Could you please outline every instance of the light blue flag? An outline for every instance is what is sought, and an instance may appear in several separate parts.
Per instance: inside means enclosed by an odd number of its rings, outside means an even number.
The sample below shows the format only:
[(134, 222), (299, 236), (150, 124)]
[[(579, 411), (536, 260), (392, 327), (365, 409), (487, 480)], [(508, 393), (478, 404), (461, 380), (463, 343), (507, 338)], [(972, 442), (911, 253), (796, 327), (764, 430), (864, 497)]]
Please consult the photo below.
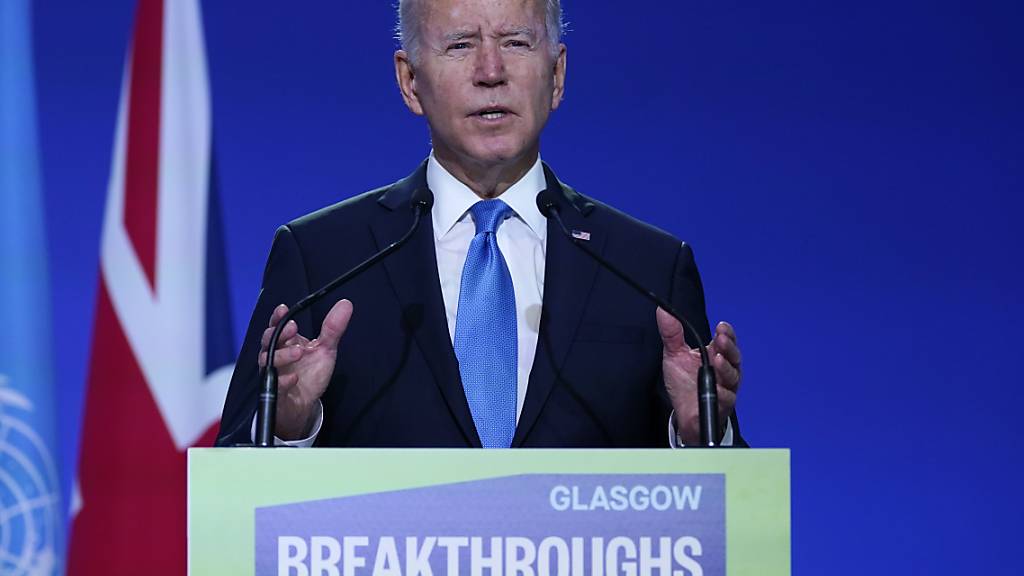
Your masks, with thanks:
[(64, 508), (60, 502), (59, 480), (56, 464), (56, 435), (47, 260), (37, 146), (30, 8), (30, 0), (0, 0), (0, 319), (0, 432), (0, 575), (48, 575), (62, 572), (61, 553), (64, 537)]

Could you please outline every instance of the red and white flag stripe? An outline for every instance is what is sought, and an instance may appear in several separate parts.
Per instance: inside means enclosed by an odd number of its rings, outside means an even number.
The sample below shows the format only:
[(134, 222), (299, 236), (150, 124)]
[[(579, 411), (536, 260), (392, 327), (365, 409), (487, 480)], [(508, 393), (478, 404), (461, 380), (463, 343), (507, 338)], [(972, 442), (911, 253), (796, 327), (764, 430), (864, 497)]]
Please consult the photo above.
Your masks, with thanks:
[(186, 466), (184, 450), (196, 444), (211, 445), (233, 366), (208, 366), (208, 310), (216, 304), (208, 301), (207, 263), (211, 216), (211, 108), (199, 0), (139, 0), (131, 50), (125, 66), (102, 237), (100, 279), (79, 468), (77, 513), (72, 523), (69, 569), (70, 574), (181, 574), (185, 572)]

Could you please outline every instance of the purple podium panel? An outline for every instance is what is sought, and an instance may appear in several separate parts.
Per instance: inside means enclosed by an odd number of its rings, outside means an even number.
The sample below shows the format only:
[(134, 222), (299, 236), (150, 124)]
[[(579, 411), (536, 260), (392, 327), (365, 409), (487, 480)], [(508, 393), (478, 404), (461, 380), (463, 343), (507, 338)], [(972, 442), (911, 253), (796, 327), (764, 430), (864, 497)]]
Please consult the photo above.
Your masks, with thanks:
[(528, 576), (545, 574), (603, 576), (619, 575), (722, 576), (726, 574), (725, 475), (719, 474), (531, 474), (257, 508), (255, 514), (255, 563), (257, 576), (382, 575), (422, 576), (468, 574)]

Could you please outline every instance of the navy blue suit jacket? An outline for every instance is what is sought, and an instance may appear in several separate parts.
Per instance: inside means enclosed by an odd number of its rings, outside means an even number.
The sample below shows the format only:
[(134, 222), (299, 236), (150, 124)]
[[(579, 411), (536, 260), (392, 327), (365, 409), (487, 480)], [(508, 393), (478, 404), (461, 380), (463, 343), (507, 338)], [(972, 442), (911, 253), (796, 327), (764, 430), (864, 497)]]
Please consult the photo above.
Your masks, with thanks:
[[(313, 338), (334, 302), (345, 297), (354, 303), (354, 314), (339, 347), (338, 363), (323, 398), (324, 420), (316, 445), (343, 447), (477, 447), (481, 445), (462, 387), (457, 361), (450, 339), (438, 275), (432, 226), (426, 217), (409, 243), (382, 263), (336, 291), (297, 318), (301, 333)], [(542, 315), (536, 355), (512, 447), (666, 447), (670, 406), (661, 378), (662, 345), (655, 321), (655, 307), (575, 247), (549, 221)], [(278, 229), (264, 274), (263, 286), (241, 350), (224, 409), (218, 444), (249, 443), (259, 383), (257, 360), (261, 336), (275, 305), (294, 303), (403, 235), (411, 223), (410, 197), (415, 189), (427, 186), (425, 162), (412, 175), (392, 185), (358, 196), (291, 222)], [(566, 226), (590, 233), (590, 246), (655, 292), (666, 296), (697, 328), (706, 343), (710, 338), (701, 283), (690, 248), (676, 238), (580, 194), (562, 184), (545, 165), (548, 188), (556, 191)], [(732, 422), (737, 443), (743, 444), (736, 421)]]

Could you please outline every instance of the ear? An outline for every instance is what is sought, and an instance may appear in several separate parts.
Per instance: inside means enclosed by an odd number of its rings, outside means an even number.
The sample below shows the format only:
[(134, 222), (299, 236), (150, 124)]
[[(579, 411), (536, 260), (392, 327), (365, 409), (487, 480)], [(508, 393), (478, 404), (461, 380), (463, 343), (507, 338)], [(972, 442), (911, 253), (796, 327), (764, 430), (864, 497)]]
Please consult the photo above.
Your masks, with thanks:
[(567, 49), (565, 44), (559, 44), (559, 52), (554, 64), (553, 73), (554, 77), (551, 110), (557, 110), (564, 97), (567, 60)]
[(395, 74), (398, 85), (404, 101), (410, 111), (417, 115), (423, 116), (423, 109), (416, 92), (415, 77), (415, 71), (407, 52), (403, 50), (397, 50), (394, 55)]

